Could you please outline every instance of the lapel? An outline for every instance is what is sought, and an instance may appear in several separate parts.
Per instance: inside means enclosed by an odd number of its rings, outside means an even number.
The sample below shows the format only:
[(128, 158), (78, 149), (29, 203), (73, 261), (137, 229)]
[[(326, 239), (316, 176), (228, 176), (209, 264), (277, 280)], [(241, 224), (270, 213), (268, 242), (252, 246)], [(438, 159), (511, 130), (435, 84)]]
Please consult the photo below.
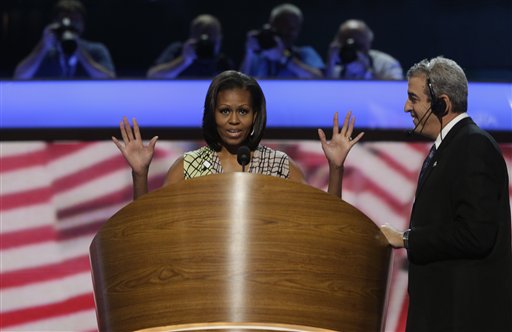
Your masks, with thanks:
[(451, 142), (458, 136), (461, 131), (461, 129), (469, 125), (474, 124), (473, 120), (469, 117), (467, 117), (458, 122), (448, 133), (439, 146), (430, 164), (426, 170), (421, 182), (419, 182), (417, 188), (415, 197), (418, 197), (424, 184), (428, 181), (428, 179), (433, 170), (441, 163), (449, 157), (446, 151), (449, 147)]

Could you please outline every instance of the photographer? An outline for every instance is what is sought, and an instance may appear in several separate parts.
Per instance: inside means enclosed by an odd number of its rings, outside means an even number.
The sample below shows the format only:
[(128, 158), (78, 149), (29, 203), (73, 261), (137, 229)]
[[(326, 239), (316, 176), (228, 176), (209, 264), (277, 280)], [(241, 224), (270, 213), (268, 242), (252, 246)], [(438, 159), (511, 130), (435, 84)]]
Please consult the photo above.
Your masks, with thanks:
[(198, 16), (191, 22), (189, 39), (183, 43), (179, 42), (174, 42), (168, 46), (156, 61), (156, 65), (150, 68), (147, 75), (150, 78), (166, 78), (170, 79), (180, 77), (199, 78), (212, 77), (223, 71), (235, 68), (233, 62), (220, 52), (222, 37), (221, 25), (218, 19), (212, 15), (204, 14)]
[(329, 47), (327, 59), (326, 78), (358, 79), (397, 80), (403, 79), (403, 71), (399, 62), (388, 54), (371, 48), (373, 40), (373, 33), (364, 21), (351, 19), (346, 21), (340, 25), (339, 29)]
[(46, 26), (41, 39), (30, 54), (18, 64), (15, 70), (14, 78), (19, 79), (44, 78), (93, 78), (98, 79), (115, 77), (114, 67), (108, 50), (103, 44), (84, 40), (81, 36), (84, 30), (86, 13), (83, 4), (76, 0), (61, 0), (54, 6), (54, 19), (52, 23)]
[(298, 38), (303, 21), (303, 16), (301, 10), (297, 7), (291, 4), (283, 4), (274, 8), (271, 12), (269, 22), (260, 30), (255, 30), (248, 32), (247, 36), (245, 56), (242, 62), (240, 70), (246, 74), (261, 78), (321, 78), (324, 65), (322, 59), (312, 47), (306, 46), (299, 47), (294, 45)]

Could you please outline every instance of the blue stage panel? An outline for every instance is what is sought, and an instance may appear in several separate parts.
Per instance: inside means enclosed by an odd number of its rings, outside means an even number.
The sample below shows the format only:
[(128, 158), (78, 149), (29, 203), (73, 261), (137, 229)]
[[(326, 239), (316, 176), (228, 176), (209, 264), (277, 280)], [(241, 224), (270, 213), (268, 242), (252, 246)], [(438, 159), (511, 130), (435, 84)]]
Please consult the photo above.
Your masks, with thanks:
[[(90, 81), (1, 81), (0, 85), (1, 127), (8, 129), (80, 128), (116, 128), (122, 116), (135, 117), (143, 127), (185, 127), (200, 128), (204, 99), (210, 80), (126, 80)], [(329, 127), (332, 122), (332, 116), (335, 111), (345, 114), (348, 109), (356, 115), (358, 128), (379, 129), (411, 129), (412, 119), (403, 109), (407, 94), (407, 83), (403, 81), (352, 81), (316, 80), (259, 80), (267, 99), (268, 127), (289, 128)], [(512, 83), (469, 83), (469, 113), (481, 127), (494, 131), (512, 131)]]

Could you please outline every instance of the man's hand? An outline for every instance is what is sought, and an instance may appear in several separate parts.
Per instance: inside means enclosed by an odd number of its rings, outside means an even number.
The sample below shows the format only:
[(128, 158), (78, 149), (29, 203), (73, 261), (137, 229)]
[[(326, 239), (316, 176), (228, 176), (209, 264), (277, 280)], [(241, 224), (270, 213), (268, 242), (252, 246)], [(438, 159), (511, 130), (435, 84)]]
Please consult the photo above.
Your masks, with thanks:
[(380, 227), (382, 233), (383, 233), (387, 240), (390, 245), (395, 248), (403, 248), (404, 246), (403, 236), (403, 232), (398, 231), (391, 226), (387, 224), (384, 225)]

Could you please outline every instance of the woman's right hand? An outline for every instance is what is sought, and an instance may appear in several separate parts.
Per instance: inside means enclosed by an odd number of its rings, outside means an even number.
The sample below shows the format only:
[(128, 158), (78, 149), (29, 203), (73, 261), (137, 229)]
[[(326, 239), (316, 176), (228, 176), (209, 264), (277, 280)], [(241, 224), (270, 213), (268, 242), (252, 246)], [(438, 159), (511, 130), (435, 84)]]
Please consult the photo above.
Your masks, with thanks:
[(147, 175), (152, 158), (154, 153), (155, 147), (158, 137), (156, 136), (151, 139), (147, 145), (143, 144), (138, 124), (135, 118), (132, 119), (133, 125), (133, 130), (127, 118), (123, 116), (123, 121), (120, 122), (120, 129), (123, 140), (121, 143), (117, 138), (112, 137), (113, 141), (125, 158), (132, 169), (134, 175), (143, 176)]

